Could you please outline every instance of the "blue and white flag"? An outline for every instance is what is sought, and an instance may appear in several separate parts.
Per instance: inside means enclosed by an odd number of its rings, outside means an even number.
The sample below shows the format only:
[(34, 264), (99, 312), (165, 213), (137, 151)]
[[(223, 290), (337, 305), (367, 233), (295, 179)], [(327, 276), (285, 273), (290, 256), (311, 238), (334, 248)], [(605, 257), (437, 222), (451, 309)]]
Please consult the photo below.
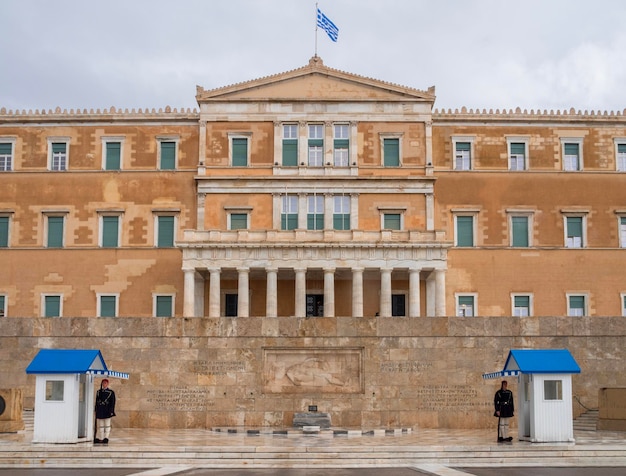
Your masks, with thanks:
[(317, 26), (323, 29), (327, 33), (329, 37), (333, 42), (337, 42), (338, 38), (339, 30), (337, 26), (323, 13), (317, 8)]

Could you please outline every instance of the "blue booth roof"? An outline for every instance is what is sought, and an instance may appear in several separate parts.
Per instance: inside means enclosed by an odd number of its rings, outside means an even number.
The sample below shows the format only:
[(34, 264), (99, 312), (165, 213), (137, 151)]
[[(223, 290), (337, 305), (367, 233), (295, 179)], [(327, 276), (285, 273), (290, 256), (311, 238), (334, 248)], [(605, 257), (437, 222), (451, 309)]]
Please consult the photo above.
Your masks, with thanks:
[(40, 349), (26, 369), (26, 374), (90, 374), (115, 377), (119, 378), (128, 379), (130, 374), (108, 370), (108, 369), (100, 351), (96, 350), (68, 349)]
[(526, 374), (557, 374), (561, 373), (568, 374), (580, 373), (581, 369), (571, 354), (568, 349), (515, 349), (510, 351), (504, 367), (502, 371), (483, 374), (484, 379), (498, 378), (508, 376), (514, 376), (521, 373)]

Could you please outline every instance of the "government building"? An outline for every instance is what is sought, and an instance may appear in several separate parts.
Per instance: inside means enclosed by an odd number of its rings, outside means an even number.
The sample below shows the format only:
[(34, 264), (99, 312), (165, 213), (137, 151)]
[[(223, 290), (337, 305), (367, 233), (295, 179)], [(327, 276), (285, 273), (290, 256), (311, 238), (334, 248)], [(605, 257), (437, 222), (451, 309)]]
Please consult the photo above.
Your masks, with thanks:
[(510, 348), (568, 348), (583, 370), (574, 380), (574, 416), (598, 405), (598, 389), (626, 385), (624, 372), (626, 319), (626, 112), (436, 109), (435, 88), (415, 89), (330, 68), (316, 55), (302, 68), (215, 89), (196, 88), (197, 110), (62, 110), (0, 111), (0, 388), (22, 387), (25, 407), (33, 404), (34, 383), (23, 370), (39, 348), (100, 348), (108, 364), (131, 373), (129, 381), (113, 382), (120, 403), (116, 424), (133, 427), (291, 426), (294, 414), (314, 406), (330, 415), (334, 425), (349, 427), (487, 427), (492, 424), (493, 384), (482, 382), (482, 373), (501, 369)]

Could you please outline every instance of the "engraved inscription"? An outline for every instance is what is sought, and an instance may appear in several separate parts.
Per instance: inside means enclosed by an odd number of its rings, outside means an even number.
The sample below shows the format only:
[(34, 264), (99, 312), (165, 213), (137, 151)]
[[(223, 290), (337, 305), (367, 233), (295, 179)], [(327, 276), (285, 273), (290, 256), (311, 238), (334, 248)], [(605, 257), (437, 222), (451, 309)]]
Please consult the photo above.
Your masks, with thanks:
[(432, 362), (403, 361), (392, 361), (390, 362), (382, 362), (380, 365), (380, 372), (387, 373), (400, 373), (419, 372), (431, 369), (434, 367)]
[(194, 373), (200, 373), (210, 375), (225, 375), (231, 372), (242, 372), (245, 370), (245, 366), (244, 362), (236, 361), (215, 361), (199, 360), (192, 363), (192, 368)]
[(146, 403), (154, 410), (180, 411), (197, 412), (205, 411), (215, 403), (210, 399), (210, 395), (206, 387), (183, 386), (171, 386), (167, 388), (148, 389), (146, 393)]
[(480, 399), (477, 390), (473, 388), (460, 385), (427, 385), (416, 388), (416, 409), (431, 411), (448, 410), (453, 411), (476, 410), (480, 410), (484, 407), (491, 407), (491, 403)]

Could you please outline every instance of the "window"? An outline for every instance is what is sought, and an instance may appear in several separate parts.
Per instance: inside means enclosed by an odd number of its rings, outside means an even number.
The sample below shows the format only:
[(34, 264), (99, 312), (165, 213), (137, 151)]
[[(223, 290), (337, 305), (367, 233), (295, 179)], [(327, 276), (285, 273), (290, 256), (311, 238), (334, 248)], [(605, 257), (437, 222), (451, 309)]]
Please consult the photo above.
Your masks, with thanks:
[(544, 380), (544, 400), (563, 400), (562, 391), (562, 380)]
[(567, 139), (567, 140), (562, 139), (563, 166), (563, 170), (568, 171), (577, 171), (582, 170), (583, 166), (581, 150), (582, 152), (582, 139), (578, 140)]
[(473, 169), (472, 156), (473, 137), (452, 137), (454, 160), (453, 164), (454, 170), (469, 170)]
[(521, 171), (527, 169), (527, 163), (526, 159), (527, 153), (527, 142), (518, 142), (508, 141), (509, 153), (509, 171)]
[(9, 142), (4, 142), (4, 138), (0, 143), (0, 172), (5, 171), (11, 171), (13, 166), (13, 148), (14, 144), (13, 141)]
[(333, 221), (333, 229), (338, 230), (351, 230), (350, 209), (350, 196), (338, 195), (333, 197), (334, 206)]
[[(104, 141), (104, 170), (121, 170), (121, 151), (122, 145), (121, 141), (115, 141), (110, 139)], [(161, 149), (161, 153), (163, 154), (163, 149)], [(163, 144), (160, 145), (163, 147)]]
[(49, 146), (49, 169), (53, 171), (66, 171), (68, 166), (68, 161), (69, 139), (54, 139), (48, 138)]
[(226, 293), (224, 296), (224, 317), (238, 317), (238, 294)]
[(531, 304), (531, 295), (512, 295), (513, 313), (512, 311), (513, 316), (520, 317), (527, 317), (532, 315)]
[(460, 317), (471, 317), (475, 316), (475, 295), (456, 295), (457, 304), (456, 315)]
[(248, 138), (246, 137), (234, 137), (230, 137), (231, 144), (231, 162), (232, 166), (239, 167), (244, 167), (248, 165), (248, 153), (249, 155)]
[(172, 170), (176, 169), (177, 156), (177, 141), (170, 139), (158, 139), (159, 149), (159, 170)]
[(567, 313), (568, 316), (587, 316), (586, 301), (586, 295), (571, 295), (567, 294), (567, 302), (568, 306)]
[(283, 124), (282, 165), (285, 166), (298, 166), (298, 124)]
[(9, 247), (10, 239), (9, 241), (10, 231), (10, 227), (9, 229), (10, 221), (10, 216), (0, 216), (0, 248), (5, 248)]
[(101, 230), (101, 234), (100, 238), (101, 242), (101, 247), (106, 248), (115, 248), (119, 246), (119, 241), (120, 225), (119, 227), (120, 216), (116, 215), (104, 215), (100, 217)]
[(64, 401), (64, 380), (45, 380), (45, 401)]
[(49, 248), (62, 248), (64, 245), (64, 216), (54, 215), (50, 215), (46, 217), (47, 219), (47, 237), (46, 246)]
[(62, 295), (42, 295), (43, 313), (43, 317), (60, 317), (62, 314)]
[(174, 295), (154, 295), (154, 317), (174, 317)]
[(298, 195), (287, 195), (282, 196), (281, 226), (281, 230), (293, 230), (298, 228)]
[(308, 127), (308, 165), (314, 167), (319, 167), (323, 166), (324, 144), (324, 126), (321, 124), (310, 124)]
[(620, 296), (621, 301), (622, 315), (622, 316), (626, 317), (626, 293), (622, 293)]
[(406, 294), (392, 294), (392, 317), (402, 317), (406, 316)]
[(511, 243), (511, 247), (530, 247), (529, 222), (529, 216), (525, 215), (510, 215)]
[(455, 244), (459, 247), (474, 247), (474, 215), (455, 215)]
[(98, 300), (98, 308), (97, 312), (99, 317), (117, 317), (118, 313), (118, 295), (106, 295), (102, 294), (97, 296)]
[(619, 229), (620, 245), (622, 248), (626, 248), (626, 216), (620, 216), (619, 219)]
[(156, 240), (156, 246), (162, 248), (169, 248), (174, 246), (175, 236), (175, 217), (171, 215), (156, 215), (156, 228), (155, 232)]
[(306, 294), (306, 317), (323, 317), (324, 313), (324, 298), (323, 294)]
[(616, 149), (616, 171), (626, 172), (626, 139), (619, 142), (617, 140), (615, 145)]
[(231, 230), (248, 229), (248, 213), (229, 213), (229, 229)]
[(345, 124), (336, 124), (334, 127), (334, 165), (338, 167), (345, 167), (349, 166), (349, 125)]
[(566, 226), (565, 247), (570, 248), (581, 248), (585, 246), (583, 233), (584, 227), (584, 216), (565, 216)]
[(314, 195), (316, 194), (308, 196), (307, 213), (307, 230), (320, 230), (324, 228), (324, 195)]
[(383, 165), (386, 167), (400, 167), (400, 138), (383, 138)]
[(4, 295), (0, 295), (0, 317), (6, 317), (7, 315), (7, 303), (8, 301), (6, 296)]
[(402, 213), (383, 213), (383, 221), (382, 228), (385, 230), (402, 230)]

